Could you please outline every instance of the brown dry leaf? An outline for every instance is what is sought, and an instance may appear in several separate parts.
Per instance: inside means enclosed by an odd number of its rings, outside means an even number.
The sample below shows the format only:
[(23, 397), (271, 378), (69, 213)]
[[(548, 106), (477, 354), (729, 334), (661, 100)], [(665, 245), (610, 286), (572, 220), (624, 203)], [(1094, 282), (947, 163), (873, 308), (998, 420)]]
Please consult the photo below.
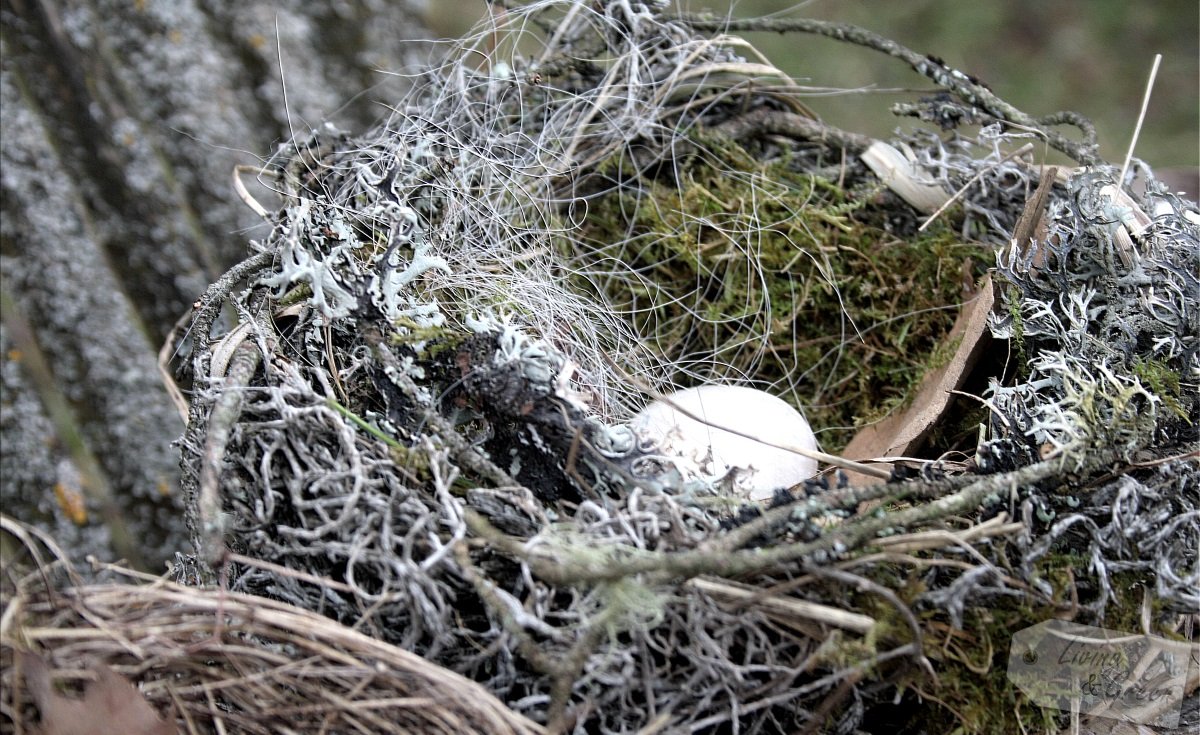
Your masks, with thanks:
[[(974, 300), (965, 303), (946, 340), (959, 340), (957, 350), (947, 364), (926, 374), (911, 404), (904, 412), (890, 415), (881, 421), (861, 429), (842, 453), (848, 459), (861, 460), (907, 456), (919, 449), (932, 427), (936, 425), (954, 397), (951, 392), (962, 387), (979, 357), (992, 339), (987, 326), (987, 317), (995, 304), (991, 276), (984, 276)], [(860, 484), (879, 483), (881, 479), (849, 472), (853, 481)]]
[[(955, 354), (947, 364), (926, 374), (911, 405), (902, 413), (892, 415), (859, 431), (843, 452), (846, 459), (863, 460), (910, 456), (921, 447), (933, 426), (937, 424), (953, 400), (952, 392), (962, 387), (979, 357), (991, 340), (986, 319), (996, 303), (990, 276), (984, 276), (974, 299), (963, 306), (947, 340), (960, 340)], [(1028, 200), (1014, 230), (1013, 240), (1023, 253), (1038, 240), (1045, 238), (1044, 214), (1049, 195), (1060, 171), (1055, 167), (1048, 167), (1042, 171), (1037, 187)], [(876, 484), (880, 479), (849, 471), (852, 481), (861, 484)], [(1044, 266), (1044, 251), (1039, 251), (1034, 258), (1034, 267)]]
[(48, 665), (39, 655), (21, 651), (20, 658), (27, 687), (41, 714), (41, 735), (108, 735), (112, 733), (127, 735), (177, 735), (178, 731), (174, 725), (163, 720), (133, 685), (129, 681), (106, 666), (98, 665), (92, 669), (97, 679), (86, 687), (83, 698), (78, 700), (66, 696), (55, 690)]

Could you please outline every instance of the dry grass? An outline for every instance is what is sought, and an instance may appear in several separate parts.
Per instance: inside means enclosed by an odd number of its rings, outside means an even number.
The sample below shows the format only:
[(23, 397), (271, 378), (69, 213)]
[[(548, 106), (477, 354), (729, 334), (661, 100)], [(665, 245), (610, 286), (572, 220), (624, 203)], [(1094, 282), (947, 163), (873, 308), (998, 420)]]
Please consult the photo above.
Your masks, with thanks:
[[(11, 720), (2, 732), (30, 732), (34, 710), (13, 659), (16, 650), (38, 651), (66, 680), (80, 681), (82, 668), (104, 663), (140, 686), (142, 694), (161, 713), (174, 715), (184, 733), (415, 733), (532, 735), (543, 731), (540, 726), (514, 713), (481, 686), (407, 651), (311, 612), (260, 597), (184, 586), (107, 564), (102, 571), (110, 581), (84, 585), (63, 559), (43, 564), (6, 589), (2, 631), (3, 711)], [(5, 520), (5, 528), (31, 542), (34, 531)], [(4, 571), (11, 581), (16, 568), (8, 562)]]

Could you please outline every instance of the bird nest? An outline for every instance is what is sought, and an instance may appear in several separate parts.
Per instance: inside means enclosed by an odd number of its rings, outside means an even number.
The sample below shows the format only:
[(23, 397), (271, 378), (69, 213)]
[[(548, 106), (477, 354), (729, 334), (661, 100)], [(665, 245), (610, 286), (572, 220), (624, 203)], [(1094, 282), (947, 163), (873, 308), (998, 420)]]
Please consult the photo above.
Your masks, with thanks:
[[(669, 15), (656, 3), (550, 1), (505, 9), (421, 76), (384, 124), (360, 136), (325, 128), (291, 142), (255, 173), (281, 197), (273, 208), (238, 187), (271, 231), (197, 302), (188, 335), (183, 468), (195, 557), (180, 557), (175, 585), (88, 587), (19, 599), (40, 631), (89, 623), (110, 642), (83, 650), (160, 684), (200, 732), (224, 717), (246, 717), (249, 679), (297, 730), (319, 709), (327, 732), (380, 731), (381, 708), (485, 731), (622, 732), (874, 732), (882, 718), (905, 729), (999, 731), (1016, 720), (1052, 727), (1056, 714), (1033, 705), (1006, 680), (1003, 662), (1012, 633), (1052, 617), (1185, 638), (1197, 606), (1197, 378), (1197, 209), (1157, 185), (1147, 166), (1113, 167), (1098, 158), (1090, 124), (1067, 112), (1035, 120), (1006, 104), (974, 79), (860, 29), (802, 20), (790, 28), (868, 46), (905, 60), (939, 89), (900, 111), (941, 125), (884, 142), (821, 124), (799, 100), (806, 91), (718, 21)], [(727, 480), (669, 456), (626, 424), (639, 407), (677, 386), (712, 382), (758, 385), (795, 403), (818, 431), (825, 471), (758, 504), (738, 495)], [(1080, 166), (1041, 167), (1034, 157), (1048, 145)]]

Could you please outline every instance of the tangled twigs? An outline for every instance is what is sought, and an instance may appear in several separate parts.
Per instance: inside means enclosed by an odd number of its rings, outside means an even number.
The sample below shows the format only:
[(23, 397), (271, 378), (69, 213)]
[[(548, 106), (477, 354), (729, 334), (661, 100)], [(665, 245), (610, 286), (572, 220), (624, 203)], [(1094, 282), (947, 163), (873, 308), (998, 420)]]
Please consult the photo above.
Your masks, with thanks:
[[(543, 652), (526, 632), (523, 625), (529, 623), (530, 617), (517, 601), (479, 573), (471, 559), (466, 543), (458, 543), (453, 550), (464, 575), (474, 586), (482, 601), (486, 603), (505, 630), (515, 642), (521, 655), (540, 672), (548, 676), (556, 676), (559, 672), (558, 667), (551, 657)], [(548, 632), (546, 628), (542, 627), (542, 632)]]
[[(70, 562), (69, 556), (51, 535), (39, 528), (21, 522), (0, 512), (0, 529), (10, 534), (20, 542), (28, 552), (47, 592), (53, 589), (50, 577), (50, 572), (60, 568), (65, 571), (71, 584), (79, 585), (83, 582)], [(12, 616), (17, 608), (7, 608), (0, 620), (0, 635), (8, 635)], [(51, 561), (46, 560), (39, 549), (39, 545), (43, 546), (53, 554), (55, 559)], [(14, 560), (10, 558), (5, 560), (4, 573), (12, 573), (8, 566)]]
[(840, 608), (782, 595), (786, 590), (780, 587), (764, 590), (728, 582), (718, 582), (698, 576), (688, 582), (688, 586), (714, 598), (727, 601), (741, 609), (753, 607), (761, 610), (771, 618), (795, 625), (799, 619), (864, 634), (869, 632), (876, 622), (874, 618), (858, 613), (849, 612)]
[[(940, 696), (981, 691), (953, 661), (933, 655), (945, 628), (971, 628), (999, 596), (1008, 622), (1044, 613), (1063, 589), (1043, 561), (1086, 557), (1096, 564), (1073, 572), (1080, 614), (1098, 614), (1129, 586), (1123, 575), (1156, 576), (1165, 610), (1194, 601), (1194, 475), (1163, 465), (1105, 474), (1155, 441), (1175, 452), (1195, 438), (1190, 377), (1195, 371), (1190, 231), (1175, 199), (1140, 201), (1147, 212), (1175, 208), (1137, 231), (1140, 272), (1124, 272), (1111, 247), (1111, 226), (1124, 212), (1087, 173), (1042, 185), (1041, 226), (1010, 243), (1036, 178), (1025, 155), (1032, 130), (1068, 123), (1085, 131), (1074, 153), (1092, 154), (1089, 127), (1074, 116), (1022, 118), (967, 76), (871, 35), (819, 23), (808, 30), (879, 48), (914, 65), (944, 87), (921, 113), (986, 122), (976, 134), (918, 129), (895, 140), (934, 188), (956, 194), (953, 210), (904, 243), (914, 212), (878, 195), (866, 168), (842, 163), (869, 140), (804, 118), (795, 92), (748, 44), (664, 17), (665, 2), (541, 0), (498, 13), (416, 84), (385, 124), (355, 136), (321, 132), (289, 146), (277, 160), (284, 204), (258, 254), (197, 303), (195, 381), (184, 469), (206, 556), (220, 551), (222, 515), (230, 521), (229, 587), (329, 615), (481, 683), (519, 714), (570, 732), (792, 731), (803, 726), (869, 729), (880, 708), (928, 708), (882, 677), (926, 677), (925, 653), (936, 661)], [(705, 459), (677, 457), (627, 423), (654, 396), (705, 382), (754, 383), (806, 408), (815, 427), (848, 427), (878, 408), (880, 377), (923, 371), (947, 337), (936, 329), (914, 337), (912, 316), (950, 314), (966, 285), (992, 257), (1008, 287), (986, 326), (1021, 352), (1031, 374), (1008, 381), (977, 366), (986, 408), (952, 423), (943, 413), (925, 456), (973, 455), (957, 477), (931, 470), (871, 487), (844, 487), (840, 477), (812, 480), (770, 509), (748, 504)], [(240, 317), (225, 336), (209, 336), (222, 305)], [(821, 439), (836, 449), (852, 430), (829, 428)], [(872, 356), (903, 351), (903, 363), (857, 354), (862, 341)], [(982, 718), (963, 732), (1001, 730)], [(279, 710), (306, 716), (309, 702)], [(773, 444), (766, 427), (745, 432)]]
[[(1060, 112), (1041, 118), (1032, 117), (1001, 99), (985, 86), (962, 72), (948, 66), (937, 58), (917, 53), (894, 41), (858, 26), (806, 18), (712, 19), (689, 14), (681, 16), (681, 20), (698, 30), (717, 31), (740, 31), (797, 32), (816, 34), (866, 47), (903, 60), (918, 73), (926, 77), (972, 106), (978, 107), (996, 119), (1038, 131), (1052, 147), (1084, 165), (1100, 164), (1094, 128), (1089, 121), (1076, 113)], [(1074, 142), (1047, 126), (1068, 123), (1080, 128), (1084, 134), (1083, 142)]]
[[(730, 552), (701, 549), (676, 552), (651, 552), (628, 548), (590, 555), (585, 559), (574, 557), (566, 562), (550, 549), (502, 534), (477, 513), (467, 508), (465, 518), (471, 531), (504, 552), (526, 561), (535, 574), (552, 584), (573, 585), (612, 581), (649, 572), (662, 580), (687, 579), (704, 574), (729, 577), (759, 572), (835, 550), (848, 551), (858, 549), (882, 532), (908, 529), (947, 517), (976, 511), (988, 496), (1002, 497), (1007, 492), (1060, 475), (1064, 468), (1061, 460), (1050, 460), (1006, 473), (978, 478), (960, 490), (927, 503), (901, 510), (854, 519), (812, 541)], [(1084, 475), (1105, 463), (1110, 457), (1093, 456), (1079, 473)]]
[[(183, 732), (236, 732), (260, 735), (282, 731), (344, 733), (504, 733), (508, 735), (539, 735), (545, 729), (512, 711), (481, 686), (413, 654), (314, 613), (273, 600), (228, 591), (187, 587), (104, 564), (105, 574), (119, 575), (120, 582), (84, 585), (64, 561), (69, 576), (62, 586), (51, 588), (25, 580), (6, 599), (2, 643), (6, 660), (16, 648), (40, 651), (54, 667), (78, 669), (82, 662), (102, 663), (135, 681), (148, 702), (159, 712), (171, 710), (188, 725)], [(14, 666), (1, 671), (4, 715), (29, 733), (34, 712), (17, 694), (21, 690)], [(5, 530), (17, 534), (16, 523), (0, 515)], [(35, 543), (23, 534), (17, 536), (33, 552)], [(46, 576), (59, 561), (44, 567), (38, 569)], [(223, 639), (212, 634), (219, 626), (226, 631)]]
[(529, 615), (517, 600), (480, 574), (471, 560), (466, 543), (455, 546), (455, 555), (464, 574), (516, 644), (519, 652), (532, 666), (551, 680), (551, 699), (547, 714), (547, 733), (557, 734), (568, 730), (570, 716), (568, 705), (573, 687), (587, 659), (596, 649), (614, 613), (610, 610), (595, 619), (589, 620), (564, 657), (556, 657), (542, 650), (522, 626), (532, 624), (540, 633), (558, 637), (555, 631)]
[(817, 576), (829, 578), (871, 593), (883, 598), (897, 610), (908, 625), (913, 638), (911, 642), (913, 659), (924, 672), (936, 683), (938, 677), (932, 665), (924, 653), (924, 643), (922, 629), (910, 608), (891, 590), (865, 577), (837, 569), (825, 568), (815, 565), (808, 565), (806, 571)]
[[(222, 357), (216, 365), (213, 357), (221, 350), (210, 350), (209, 331), (221, 304), (237, 283), (249, 277), (269, 263), (270, 253), (260, 253), (235, 266), (207, 291), (195, 313), (193, 327), (196, 350), (203, 343), (204, 351), (193, 353), (194, 381), (198, 385), (209, 380), (221, 381), (222, 387), (206, 415), (202, 406), (206, 401), (192, 400), (187, 436), (195, 446), (203, 435), (202, 450), (197, 458), (198, 470), (185, 460), (185, 489), (196, 497), (186, 505), (188, 526), (192, 531), (192, 541), (199, 553), (202, 573), (207, 575), (225, 552), (224, 539), (227, 530), (220, 489), (220, 477), (225, 468), (226, 451), (240, 417), (244, 392), (251, 383), (264, 355), (274, 353), (275, 343), (270, 327), (258, 319), (250, 318), (221, 341), (229, 345), (228, 358)], [(248, 312), (257, 312), (265, 302), (266, 294), (258, 290), (251, 296)]]
[(898, 500), (909, 497), (924, 498), (939, 497), (962, 487), (972, 481), (972, 477), (954, 477), (935, 481), (898, 484), (893, 483), (834, 489), (818, 492), (802, 500), (772, 508), (753, 520), (707, 542), (705, 549), (715, 552), (736, 550), (743, 547), (753, 540), (794, 519), (813, 518), (828, 510), (853, 509), (864, 503), (882, 500)]
[[(441, 415), (432, 409), (421, 408), (423, 422), (430, 427), (451, 451), (455, 459), (466, 469), (502, 487), (518, 488), (519, 483), (489, 459), (467, 443)], [(364, 338), (381, 364), (388, 368), (389, 376), (418, 406), (422, 406), (419, 388), (397, 363), (395, 356), (389, 351), (378, 328), (372, 326), (364, 329)]]

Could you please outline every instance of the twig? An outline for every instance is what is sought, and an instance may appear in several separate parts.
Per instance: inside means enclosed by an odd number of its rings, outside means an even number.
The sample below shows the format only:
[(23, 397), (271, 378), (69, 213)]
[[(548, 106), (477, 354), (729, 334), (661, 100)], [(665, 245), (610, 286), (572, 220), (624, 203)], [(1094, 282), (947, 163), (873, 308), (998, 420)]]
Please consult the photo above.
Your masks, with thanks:
[[(902, 484), (881, 483), (859, 487), (834, 489), (818, 493), (802, 500), (768, 509), (756, 518), (733, 529), (724, 535), (713, 538), (704, 548), (711, 551), (731, 551), (741, 548), (757, 537), (766, 534), (773, 528), (796, 518), (810, 519), (830, 510), (855, 508), (865, 502), (883, 499), (897, 501), (914, 493), (913, 483)], [(968, 477), (948, 479), (939, 483), (927, 483), (922, 485), (920, 494), (924, 497), (930, 497), (937, 493), (946, 494), (972, 480)]]
[(460, 543), (455, 546), (454, 554), (464, 576), (474, 587), (481, 600), (486, 604), (508, 635), (513, 638), (522, 656), (541, 673), (547, 676), (556, 676), (559, 672), (559, 668), (555, 661), (542, 652), (533, 639), (524, 629), (500, 596), (496, 587), (491, 581), (479, 573), (470, 557), (466, 543)]
[[(71, 562), (70, 557), (51, 535), (38, 527), (24, 523), (0, 512), (0, 528), (17, 538), (29, 552), (34, 561), (35, 567), (42, 575), (44, 585), (48, 593), (53, 588), (44, 572), (52, 566), (44, 560), (37, 548), (34, 537), (44, 545), (57, 559), (62, 566), (72, 584), (77, 586), (83, 583)], [(0, 634), (4, 634), (8, 630), (6, 622), (0, 625)], [(8, 621), (10, 615), (6, 609), (3, 620)], [(6, 564), (11, 560), (5, 559)]]
[(176, 352), (176, 344), (182, 331), (192, 322), (193, 310), (189, 308), (176, 322), (165, 339), (158, 353), (157, 365), (160, 377), (171, 399), (185, 424), (189, 417), (189, 403), (180, 388), (169, 365)]
[(695, 578), (686, 583), (691, 587), (711, 596), (734, 601), (742, 604), (753, 605), (767, 614), (787, 618), (801, 617), (822, 624), (866, 634), (877, 622), (868, 616), (825, 605), (779, 595), (771, 595), (769, 591), (760, 589), (746, 589), (724, 582), (719, 582), (703, 578)]
[(1093, 136), (1088, 135), (1090, 127), (1077, 124), (1082, 118), (1076, 114), (1058, 113), (1052, 119), (1080, 126), (1085, 134), (1085, 141), (1077, 143), (1056, 132), (1046, 129), (1044, 119), (1034, 118), (1002, 100), (984, 86), (962, 72), (948, 66), (936, 58), (917, 53), (881, 35), (855, 25), (803, 18), (712, 19), (690, 14), (680, 14), (679, 20), (698, 30), (715, 31), (738, 31), (799, 32), (819, 35), (869, 48), (900, 59), (916, 71), (969, 104), (978, 107), (999, 120), (1032, 127), (1044, 136), (1052, 147), (1084, 165), (1095, 165), (1101, 162)]
[(774, 134), (826, 144), (831, 147), (856, 151), (867, 148), (873, 141), (871, 137), (839, 129), (814, 119), (790, 112), (759, 108), (715, 126), (713, 130), (736, 141), (740, 141), (755, 134)]
[(208, 418), (206, 436), (200, 465), (198, 495), (195, 505), (198, 513), (197, 523), (193, 529), (197, 548), (206, 562), (210, 565), (219, 559), (224, 550), (225, 523), (220, 488), (220, 481), (227, 447), (241, 412), (243, 392), (250, 382), (263, 356), (253, 341), (247, 340), (238, 347), (232, 361), (221, 392)]
[(827, 718), (833, 713), (840, 703), (845, 700), (863, 678), (864, 674), (862, 670), (856, 670), (842, 681), (834, 691), (828, 695), (814, 711), (804, 729), (800, 731), (800, 735), (814, 735), (821, 732)]
[(357, 588), (325, 576), (321, 577), (298, 570), (286, 567), (263, 560), (250, 557), (235, 553), (230, 553), (226, 556), (228, 562), (269, 571), (282, 577), (289, 577), (321, 587), (348, 593), (355, 593)]
[(234, 190), (242, 201), (256, 214), (265, 220), (270, 221), (271, 215), (247, 190), (241, 178), (241, 174), (250, 173), (262, 176), (271, 172), (266, 169), (242, 164), (233, 166), (233, 182)]
[(825, 568), (814, 565), (808, 565), (806, 571), (817, 576), (834, 579), (879, 596), (889, 602), (904, 618), (912, 634), (913, 656), (919, 667), (928, 674), (936, 686), (939, 679), (930, 662), (923, 652), (924, 641), (921, 627), (911, 609), (891, 590), (867, 578), (845, 571), (832, 568)]
[(232, 267), (207, 289), (203, 295), (193, 305), (194, 316), (191, 327), (193, 343), (193, 375), (197, 377), (207, 375), (209, 370), (204, 361), (210, 358), (209, 347), (211, 343), (211, 329), (223, 302), (238, 284), (270, 265), (276, 254), (272, 251), (265, 251), (254, 255)]
[[(709, 575), (729, 577), (760, 572), (823, 552), (827, 553), (837, 549), (843, 553), (859, 548), (884, 531), (909, 528), (949, 516), (976, 510), (986, 497), (1003, 493), (1011, 488), (1042, 481), (1063, 472), (1059, 458), (1005, 473), (978, 478), (959, 491), (925, 504), (898, 511), (853, 520), (813, 541), (731, 552), (714, 552), (704, 549), (675, 552), (646, 552), (627, 547), (611, 548), (606, 555), (576, 556), (565, 562), (559, 553), (502, 534), (477, 512), (467, 508), (463, 515), (469, 529), (499, 550), (526, 561), (534, 573), (552, 584), (574, 586), (615, 580), (640, 574), (654, 573), (663, 581)], [(1110, 455), (1099, 452), (1088, 461), (1091, 470), (1108, 462)]]
[(438, 437), (464, 468), (479, 475), (502, 487), (519, 487), (520, 483), (482, 454), (467, 443), (440, 414), (424, 405), (420, 398), (420, 390), (389, 350), (378, 327), (372, 326), (363, 330), (363, 336), (376, 358), (388, 368), (388, 376), (415, 402), (422, 414), (422, 419), (434, 430)]

